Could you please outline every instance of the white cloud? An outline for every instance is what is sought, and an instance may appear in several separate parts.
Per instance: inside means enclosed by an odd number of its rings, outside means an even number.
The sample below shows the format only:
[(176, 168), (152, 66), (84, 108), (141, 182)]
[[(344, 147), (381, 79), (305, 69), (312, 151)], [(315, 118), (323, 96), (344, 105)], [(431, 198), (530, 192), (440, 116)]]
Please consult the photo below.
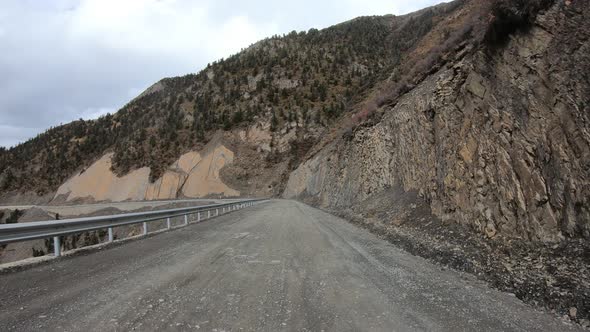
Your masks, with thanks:
[(71, 42), (77, 44), (90, 40), (100, 43), (102, 47), (120, 52), (164, 55), (174, 54), (182, 56), (189, 60), (197, 55), (213, 60), (238, 51), (261, 39), (278, 31), (274, 23), (252, 22), (247, 15), (238, 15), (219, 18), (208, 16), (208, 2), (165, 1), (151, 0), (130, 0), (122, 2), (117, 0), (86, 0), (70, 12), (70, 22), (67, 32)]
[(16, 145), (16, 143), (35, 136), (44, 130), (43, 128), (33, 128), (18, 126), (12, 126), (8, 125), (0, 124), (0, 133), (1, 131), (0, 140), (0, 146), (9, 147)]
[(210, 40), (211, 54), (217, 58), (226, 57), (239, 51), (243, 48), (247, 47), (259, 40), (275, 34), (279, 32), (278, 26), (274, 23), (265, 24), (258, 26), (251, 22), (247, 16), (235, 16), (224, 22), (220, 29), (214, 32), (212, 30), (210, 35), (216, 36)]
[(99, 117), (108, 113), (112, 114), (117, 111), (117, 107), (101, 107), (97, 108), (88, 108), (81, 111), (75, 110), (77, 112), (71, 112), (71, 114), (75, 114), (79, 116), (72, 118), (67, 118), (61, 120), (64, 123), (78, 119), (90, 120), (99, 118)]
[(372, 15), (380, 15), (389, 14), (400, 13), (399, 5), (397, 4), (401, 1), (381, 0), (372, 1), (360, 0), (345, 0), (343, 2), (349, 13), (357, 13), (351, 16)]

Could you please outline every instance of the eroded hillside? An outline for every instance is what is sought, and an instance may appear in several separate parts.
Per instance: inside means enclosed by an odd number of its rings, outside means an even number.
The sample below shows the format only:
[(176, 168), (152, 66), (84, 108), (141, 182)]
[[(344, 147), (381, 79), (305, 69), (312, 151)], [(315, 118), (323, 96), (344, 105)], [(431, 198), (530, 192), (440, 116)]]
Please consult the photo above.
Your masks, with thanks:
[(491, 238), (499, 234), (532, 240), (555, 241), (563, 237), (590, 236), (589, 183), (590, 140), (587, 108), (590, 101), (590, 87), (587, 74), (590, 70), (588, 34), (590, 30), (588, 9), (580, 2), (558, 2), (525, 30), (517, 30), (503, 45), (489, 44), (458, 55), (403, 96), (393, 105), (385, 105), (378, 111), (384, 115), (376, 124), (358, 126), (353, 133), (331, 143), (298, 168), (291, 176), (285, 192), (286, 197), (311, 197), (322, 205), (339, 208), (354, 205), (389, 187), (401, 186), (405, 191), (418, 191), (438, 217), (463, 222)]
[[(434, 24), (453, 12), (458, 5), (444, 5), (405, 16), (362, 17), (322, 30), (312, 29), (306, 32), (293, 32), (283, 36), (275, 36), (259, 42), (239, 53), (211, 64), (197, 74), (164, 79), (155, 84), (116, 113), (93, 121), (77, 121), (54, 128), (14, 148), (0, 151), (0, 188), (6, 201), (17, 194), (32, 199), (38, 196), (53, 197), (56, 190), (67, 180), (109, 154), (111, 168), (117, 178), (140, 174), (136, 187), (143, 187), (146, 171), (150, 182), (158, 181), (180, 156), (191, 151), (200, 152), (216, 136), (228, 137), (235, 149), (246, 151), (251, 148), (258, 151), (263, 168), (280, 169), (273, 172), (272, 194), (280, 194), (289, 171), (297, 166), (301, 156), (348, 111), (364, 98), (378, 82), (382, 81), (414, 45)], [(240, 133), (257, 131), (267, 140), (261, 145), (240, 138)], [(235, 161), (237, 165), (244, 164), (245, 170), (233, 170), (246, 175), (257, 169), (248, 167), (249, 161), (242, 161), (238, 154)], [(237, 186), (248, 187), (248, 181), (239, 180)], [(123, 197), (140, 197), (134, 193)]]

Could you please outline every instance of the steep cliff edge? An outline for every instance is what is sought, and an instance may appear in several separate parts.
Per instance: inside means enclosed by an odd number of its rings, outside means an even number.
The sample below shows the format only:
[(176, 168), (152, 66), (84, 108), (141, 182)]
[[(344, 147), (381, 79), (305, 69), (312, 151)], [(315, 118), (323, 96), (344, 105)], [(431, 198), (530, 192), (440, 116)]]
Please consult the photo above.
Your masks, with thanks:
[(395, 106), (382, 108), (384, 115), (377, 125), (357, 127), (351, 136), (334, 141), (300, 166), (289, 178), (284, 197), (309, 197), (326, 207), (341, 208), (356, 204), (389, 187), (401, 186), (406, 191), (415, 190), (429, 203), (434, 214), (445, 220), (450, 219), (469, 225), (490, 237), (498, 235), (544, 241), (557, 241), (564, 237), (590, 237), (590, 125), (588, 115), (590, 100), (590, 44), (587, 39), (590, 28), (590, 11), (579, 3), (568, 5), (559, 3), (538, 18), (530, 30), (514, 34), (505, 46), (498, 48), (483, 48), (457, 59), (429, 77), (401, 98)]

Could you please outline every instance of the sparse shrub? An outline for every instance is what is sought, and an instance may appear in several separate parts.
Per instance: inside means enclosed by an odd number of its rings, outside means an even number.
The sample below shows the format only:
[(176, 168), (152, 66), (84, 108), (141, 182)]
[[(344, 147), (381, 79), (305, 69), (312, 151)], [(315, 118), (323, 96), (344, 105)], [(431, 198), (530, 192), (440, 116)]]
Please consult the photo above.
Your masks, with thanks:
[(45, 252), (41, 249), (37, 249), (33, 247), (32, 249), (32, 253), (33, 257), (45, 256)]
[(346, 141), (352, 141), (352, 140), (354, 137), (354, 133), (352, 128), (347, 128), (342, 135), (342, 138)]
[(24, 214), (24, 211), (18, 210), (20, 209), (16, 209), (12, 211), (9, 216), (6, 220), (6, 224), (10, 224), (17, 223), (19, 218)]
[(244, 121), (244, 114), (240, 109), (233, 114), (233, 124), (238, 124)]
[(270, 130), (273, 132), (277, 130), (279, 122), (274, 111), (272, 112), (271, 125)]
[(485, 38), (487, 43), (491, 45), (497, 45), (506, 42), (511, 34), (519, 30), (524, 30), (529, 28), (535, 20), (538, 13), (547, 9), (555, 3), (555, 0), (495, 0), (492, 5), (492, 18), (488, 27)]
[(361, 111), (353, 115), (352, 119), (354, 124), (357, 125), (367, 120), (377, 109), (377, 105), (374, 101), (370, 101), (368, 104), (363, 107)]

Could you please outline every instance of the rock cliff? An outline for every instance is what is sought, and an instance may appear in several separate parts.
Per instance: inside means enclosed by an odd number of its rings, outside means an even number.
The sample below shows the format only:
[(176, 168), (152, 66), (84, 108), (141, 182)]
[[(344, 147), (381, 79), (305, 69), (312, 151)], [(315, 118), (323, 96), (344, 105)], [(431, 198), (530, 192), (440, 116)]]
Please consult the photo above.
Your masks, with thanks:
[(291, 174), (283, 196), (289, 198), (303, 198), (325, 207), (343, 208), (360, 203), (391, 187), (400, 187), (407, 191), (415, 191), (430, 204), (433, 213), (444, 220), (454, 220), (467, 225), (489, 237), (500, 235), (536, 241), (558, 241), (565, 237), (590, 237), (590, 120), (588, 115), (590, 104), (590, 11), (582, 1), (559, 1), (547, 11), (538, 16), (529, 28), (516, 31), (503, 45), (489, 45), (457, 53), (456, 57), (402, 97), (396, 104), (383, 106), (380, 110), (384, 115), (377, 124), (357, 127), (352, 134), (335, 140), (312, 155)]
[(233, 153), (220, 143), (216, 142), (207, 147), (201, 153), (194, 151), (185, 153), (166, 170), (162, 176), (153, 183), (149, 182), (150, 169), (146, 166), (119, 177), (111, 171), (112, 153), (107, 153), (85, 170), (75, 175), (58, 188), (53, 202), (62, 200), (69, 201), (80, 199), (92, 201), (113, 201), (138, 200), (171, 199), (179, 197), (187, 197), (196, 198), (214, 195), (228, 197), (240, 196), (239, 192), (225, 185), (220, 178), (219, 173), (220, 169), (233, 161)]

